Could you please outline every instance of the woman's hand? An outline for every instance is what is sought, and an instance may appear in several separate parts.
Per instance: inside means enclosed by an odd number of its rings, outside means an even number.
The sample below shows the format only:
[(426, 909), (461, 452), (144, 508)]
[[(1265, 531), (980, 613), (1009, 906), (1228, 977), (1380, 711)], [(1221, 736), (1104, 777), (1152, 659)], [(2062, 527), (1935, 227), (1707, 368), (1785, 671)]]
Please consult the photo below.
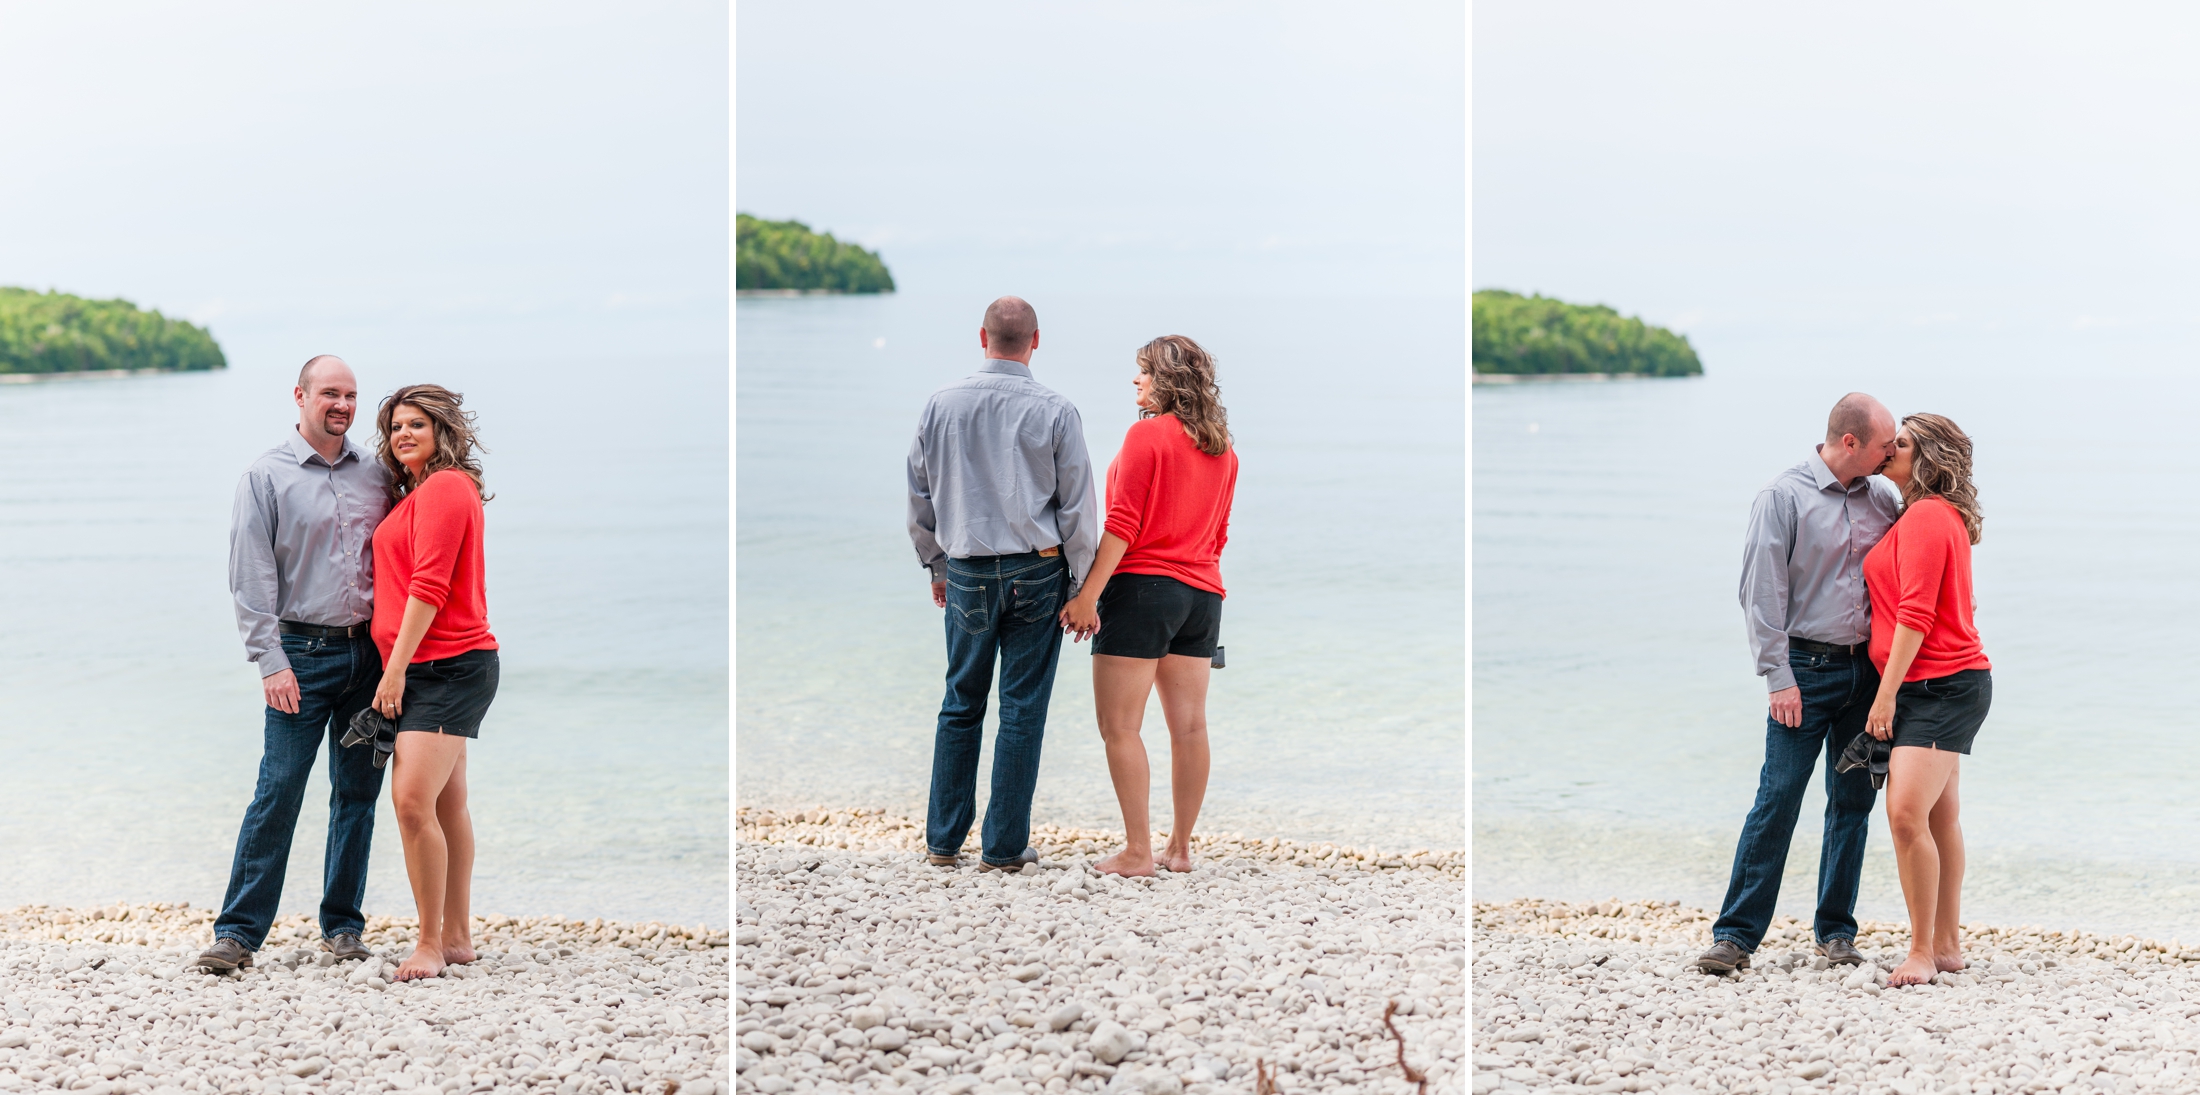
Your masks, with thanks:
[(1895, 715), (1896, 701), (1894, 695), (1883, 691), (1875, 700), (1867, 716), (1866, 731), (1876, 739), (1882, 741), (1890, 740), (1893, 734), (1892, 725)]
[(1072, 599), (1062, 610), (1058, 618), (1065, 631), (1073, 634), (1073, 643), (1089, 637), (1097, 631), (1099, 623), (1096, 607), (1096, 597), (1090, 597), (1080, 594)]
[(386, 717), (394, 719), (401, 714), (405, 678), (404, 665), (400, 663), (390, 670), (385, 670), (379, 681), (372, 704), (375, 710)]

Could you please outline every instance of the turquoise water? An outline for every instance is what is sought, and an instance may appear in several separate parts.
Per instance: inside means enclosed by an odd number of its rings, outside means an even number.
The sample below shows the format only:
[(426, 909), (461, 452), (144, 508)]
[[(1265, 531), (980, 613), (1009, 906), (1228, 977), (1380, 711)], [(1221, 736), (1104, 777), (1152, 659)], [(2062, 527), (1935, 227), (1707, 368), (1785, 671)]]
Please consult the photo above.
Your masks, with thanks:
[[(1221, 564), (1228, 595), (1221, 629), (1230, 667), (1214, 674), (1209, 707), (1213, 770), (1201, 828), (1395, 848), (1463, 846), (1465, 793), (1464, 306), (1458, 299), (1435, 299), (1035, 299), (1043, 335), (1033, 374), (1078, 404), (1096, 466), (1103, 469), (1135, 415), (1130, 382), (1134, 349), (1159, 333), (1188, 333), (1214, 352), (1242, 463), (1230, 540)], [(862, 804), (922, 815), (945, 662), (943, 626), (904, 530), (904, 459), (926, 394), (976, 368), (982, 299), (902, 294), (865, 298), (744, 299), (737, 303), (737, 802), (757, 805)], [(1121, 828), (1092, 716), (1088, 646), (1064, 646), (1033, 815), (1040, 821)], [(1167, 736), (1155, 704), (1144, 734), (1157, 772), (1166, 773)], [(1155, 780), (1156, 826), (1166, 826), (1165, 774)]]
[[(469, 761), (479, 851), (474, 904), (483, 912), (728, 923), (726, 368), (723, 357), (640, 360), (533, 360), (508, 365), (352, 362), (370, 399), (406, 382), (431, 379), (464, 392), (488, 446), (487, 586), (490, 623), (502, 646), (503, 684)], [(218, 906), (260, 753), (261, 691), (235, 630), (224, 571), (232, 491), (243, 466), (296, 422), (288, 392), (297, 363), (241, 362), (223, 373), (0, 385), (0, 749), (0, 906), (160, 900)], [(328, 785), (317, 767), (293, 848), (282, 910), (309, 913), (318, 902)], [(411, 915), (400, 846), (385, 792), (369, 878), (369, 913)]]
[[(2200, 599), (2190, 548), (2200, 527), (2200, 457), (2185, 440), (2200, 402), (2183, 347), (2065, 334), (1935, 341), (1894, 330), (1866, 338), (1736, 339), (1701, 342), (1709, 375), (1691, 380), (1484, 387), (1474, 391), (1474, 884), (1477, 897), (1663, 897), (1715, 908), (1762, 759), (1764, 692), (1752, 669), (1735, 594), (1743, 533), (1755, 490), (1810, 451), (1833, 401), (1851, 388), (1874, 392), (1898, 414), (1926, 410), (1949, 415), (1973, 435), (1986, 538), (1974, 554), (1977, 620), (1995, 675), (1995, 706), (1963, 771), (1964, 824), (1970, 852), (1966, 917), (2200, 939), (2200, 740), (2184, 687), (2184, 639)], [(1779, 910), (1806, 916), (1812, 904), (1823, 798), (1815, 788), (1805, 805)], [(1875, 815), (1860, 913), (1904, 920), (1882, 809)]]

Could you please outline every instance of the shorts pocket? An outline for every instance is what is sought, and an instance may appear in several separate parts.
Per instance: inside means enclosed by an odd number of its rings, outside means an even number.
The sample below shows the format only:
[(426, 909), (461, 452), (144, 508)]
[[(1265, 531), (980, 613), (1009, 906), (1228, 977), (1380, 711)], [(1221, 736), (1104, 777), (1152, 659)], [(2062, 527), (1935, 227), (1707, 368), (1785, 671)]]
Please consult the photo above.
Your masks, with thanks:
[(982, 583), (970, 585), (959, 583), (952, 575), (948, 578), (946, 591), (948, 616), (966, 633), (976, 635), (985, 633), (991, 626), (986, 585)]
[(1056, 612), (1063, 584), (1063, 571), (1057, 567), (1050, 574), (1039, 578), (1011, 580), (1007, 612), (1020, 622), (1035, 622), (1048, 618)]

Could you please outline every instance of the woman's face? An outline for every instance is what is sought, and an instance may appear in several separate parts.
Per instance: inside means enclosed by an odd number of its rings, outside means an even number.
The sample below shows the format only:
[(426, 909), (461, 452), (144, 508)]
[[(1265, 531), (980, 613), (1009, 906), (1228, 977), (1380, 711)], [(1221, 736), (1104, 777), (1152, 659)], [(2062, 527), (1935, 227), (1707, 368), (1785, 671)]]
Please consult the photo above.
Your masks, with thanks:
[(1152, 375), (1142, 366), (1136, 370), (1133, 381), (1136, 394), (1136, 405), (1142, 409), (1153, 409), (1152, 396)]
[(1915, 441), (1910, 431), (1905, 428), (1898, 432), (1895, 444), (1895, 454), (1880, 472), (1899, 488), (1906, 488), (1912, 478), (1915, 452)]
[(391, 450), (401, 464), (416, 477), (435, 453), (436, 444), (431, 421), (425, 413), (413, 405), (401, 404), (394, 410), (389, 439)]

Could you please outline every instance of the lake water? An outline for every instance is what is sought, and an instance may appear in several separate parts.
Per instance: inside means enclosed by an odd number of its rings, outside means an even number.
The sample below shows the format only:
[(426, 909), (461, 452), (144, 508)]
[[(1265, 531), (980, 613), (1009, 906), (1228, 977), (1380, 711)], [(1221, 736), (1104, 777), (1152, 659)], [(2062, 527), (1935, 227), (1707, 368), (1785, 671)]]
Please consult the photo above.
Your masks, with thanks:
[[(1458, 300), (1037, 298), (1042, 335), (1033, 375), (1078, 404), (1098, 472), (1135, 418), (1130, 386), (1135, 348), (1161, 333), (1188, 333), (1213, 352), (1242, 461), (1229, 544), (1220, 563), (1228, 592), (1222, 632), (1230, 666), (1214, 675), (1209, 708), (1213, 771), (1200, 828), (1399, 849), (1463, 847), (1465, 794), (1464, 303)], [(925, 396), (980, 364), (975, 332), (988, 298), (902, 295), (739, 300), (737, 309), (736, 799), (746, 805), (872, 805), (922, 817), (945, 664), (943, 622), (905, 532), (905, 458)], [(1121, 828), (1092, 715), (1088, 645), (1063, 646), (1033, 816), (1040, 822)], [(1155, 703), (1144, 725), (1155, 773), (1156, 828), (1167, 826), (1167, 735)]]
[[(1803, 459), (1843, 391), (1869, 390), (1896, 412), (1944, 412), (1973, 435), (1986, 536), (1974, 555), (1979, 628), (1995, 672), (1995, 706), (1963, 771), (1964, 824), (1970, 853), (1965, 918), (2200, 939), (2200, 726), (2188, 693), (2184, 643), (2200, 594), (2192, 561), (2200, 514), (2200, 453), (2188, 443), (2200, 396), (2185, 346), (2072, 333), (1928, 339), (1894, 330), (1865, 339), (1740, 337), (1703, 346), (1708, 376), (1674, 381), (1534, 384), (1474, 390), (1474, 885), (1477, 898), (1657, 896), (1716, 908), (1763, 755), (1764, 688), (1752, 671), (1736, 594), (1743, 534), (1753, 494), (1778, 471)], [(1814, 788), (1799, 825), (1779, 910), (1807, 918), (1813, 902), (1823, 799)], [(1859, 914), (1905, 920), (1882, 809), (1875, 813)]]
[[(551, 914), (723, 925), (729, 921), (726, 360), (718, 358), (533, 361), (501, 364), (354, 361), (364, 396), (376, 400), (402, 382), (431, 379), (464, 392), (489, 446), (486, 557), (490, 623), (501, 644), (502, 686), (469, 761), (479, 847), (474, 906), (484, 913)], [(0, 385), (0, 749), (0, 906), (164, 900), (218, 907), (261, 750), (262, 707), (256, 668), (245, 662), (225, 583), (228, 525), (234, 486), (245, 464), (291, 429), (294, 362), (241, 362), (221, 373)], [(281, 908), (309, 913), (319, 901), (327, 795), (324, 760), (306, 794)], [(369, 914), (412, 915), (398, 833), (384, 791), (366, 900)], [(371, 416), (353, 434), (371, 444)]]

